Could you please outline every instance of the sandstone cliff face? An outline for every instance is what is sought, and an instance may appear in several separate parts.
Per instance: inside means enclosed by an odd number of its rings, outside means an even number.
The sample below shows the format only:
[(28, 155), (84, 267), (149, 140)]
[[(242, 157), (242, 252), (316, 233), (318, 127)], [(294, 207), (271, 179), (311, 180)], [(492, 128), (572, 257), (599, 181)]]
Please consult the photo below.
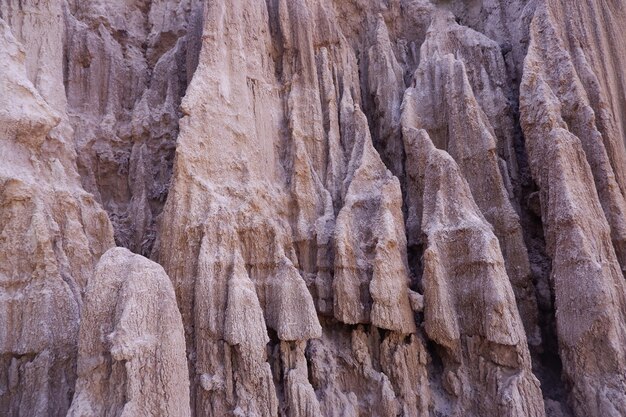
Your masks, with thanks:
[(233, 416), (348, 417), (505, 416), (626, 416), (626, 104), (624, 79), (626, 6), (619, 1), (505, 0), (456, 1), (414, 0), (326, 0), (148, 1), (0, 0), (0, 319), (0, 414), (12, 416)]
[(74, 141), (78, 156), (77, 163), (84, 189), (91, 193), (108, 213), (114, 227), (116, 243), (144, 255), (149, 255), (156, 235), (156, 219), (166, 199), (170, 180), (180, 112), (180, 101), (196, 65), (202, 7), (196, 0), (177, 2), (157, 1), (57, 2), (64, 5), (65, 35), (64, 53), (66, 61), (64, 71), (69, 118), (75, 130)]

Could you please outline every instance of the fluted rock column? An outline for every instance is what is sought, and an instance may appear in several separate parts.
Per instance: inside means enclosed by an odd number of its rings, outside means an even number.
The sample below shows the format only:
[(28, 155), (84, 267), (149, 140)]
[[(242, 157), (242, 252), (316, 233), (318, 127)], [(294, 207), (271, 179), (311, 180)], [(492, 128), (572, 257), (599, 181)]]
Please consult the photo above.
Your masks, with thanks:
[(189, 384), (185, 353), (185, 345), (182, 321), (171, 282), (161, 266), (123, 248), (114, 248), (104, 253), (96, 268), (95, 275), (90, 281), (85, 294), (80, 331), (76, 392), (67, 417), (83, 417), (109, 415), (133, 416), (190, 417)]
[(621, 249), (620, 236), (624, 218), (617, 215), (623, 209), (623, 197), (617, 185), (602, 137), (594, 125), (595, 115), (575, 69), (572, 58), (559, 35), (550, 2), (542, 2), (537, 8), (531, 27), (531, 40), (524, 67), (524, 76), (521, 87), (521, 115), (533, 176), (539, 187), (547, 250), (552, 262), (551, 282), (554, 287), (557, 333), (565, 380), (570, 388), (570, 404), (578, 417), (623, 416), (626, 412), (626, 287), (618, 256)]
[(545, 412), (539, 382), (532, 373), (530, 357), (521, 319), (518, 312), (498, 241), (474, 200), (462, 170), (447, 152), (435, 148), (426, 131), (406, 127), (403, 132), (407, 157), (407, 179), (411, 192), (409, 204), (416, 206), (421, 215), (421, 229), (424, 241), (424, 311), (425, 329), (429, 338), (438, 345), (444, 366), (443, 386), (450, 396), (453, 410), (476, 416), (496, 415), (503, 416), (544, 416)]

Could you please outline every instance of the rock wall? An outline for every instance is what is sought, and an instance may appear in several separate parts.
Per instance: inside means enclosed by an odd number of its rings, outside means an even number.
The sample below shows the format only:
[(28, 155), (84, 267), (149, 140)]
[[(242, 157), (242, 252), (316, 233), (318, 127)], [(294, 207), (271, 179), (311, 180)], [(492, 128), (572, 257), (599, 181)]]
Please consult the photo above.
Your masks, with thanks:
[(167, 197), (171, 174), (179, 120), (182, 115), (178, 107), (197, 63), (201, 27), (202, 5), (194, 0), (172, 2), (164, 1), (56, 1), (64, 6), (65, 35), (64, 50), (65, 60), (64, 75), (68, 114), (75, 132), (74, 141), (78, 156), (77, 165), (84, 188), (93, 195), (107, 212), (114, 227), (116, 243), (144, 255), (149, 255), (156, 236), (156, 220)]
[(6, 13), (13, 6), (2, 2), (0, 8), (3, 17), (0, 21), (0, 151), (2, 161), (0, 165), (0, 323), (0, 409), (3, 415), (36, 416), (66, 415), (75, 387), (78, 331), (82, 294), (93, 274), (93, 269), (100, 256), (113, 244), (113, 232), (107, 216), (95, 199), (80, 186), (71, 127), (66, 111), (63, 81), (62, 20), (61, 10), (45, 3), (36, 11), (33, 4), (23, 4), (31, 10), (18, 16)]
[(626, 5), (612, 0), (468, 0), (252, 0), (220, 1), (117, 0), (0, 0), (0, 319), (6, 324), (0, 332), (0, 416), (283, 416), (287, 417), (498, 416), (598, 417), (626, 415), (626, 102), (624, 86)]

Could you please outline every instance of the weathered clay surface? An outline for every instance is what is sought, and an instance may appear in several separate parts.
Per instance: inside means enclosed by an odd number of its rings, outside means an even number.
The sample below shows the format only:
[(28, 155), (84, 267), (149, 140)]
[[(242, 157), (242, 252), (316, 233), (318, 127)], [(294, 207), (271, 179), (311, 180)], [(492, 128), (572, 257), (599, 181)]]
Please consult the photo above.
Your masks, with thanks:
[(626, 415), (626, 80), (626, 5), (616, 0), (507, 0), (184, 0), (0, 0), (0, 332), (0, 416), (208, 416), (355, 417), (498, 416), (597, 417)]
[[(405, 128), (411, 127), (427, 130), (437, 148), (446, 150), (456, 160), (472, 191), (472, 195), (488, 222), (492, 225), (499, 240), (506, 263), (508, 275), (513, 285), (529, 339), (533, 344), (538, 344), (537, 309), (530, 273), (529, 261), (518, 217), (509, 199), (513, 194), (509, 170), (517, 171), (516, 157), (514, 153), (511, 115), (505, 93), (505, 67), (499, 47), (495, 42), (476, 32), (458, 25), (450, 13), (438, 12), (435, 16), (422, 47), (420, 65), (414, 76), (414, 86), (406, 90), (403, 114), (403, 124)], [(409, 236), (413, 234), (412, 227), (419, 227), (419, 215), (411, 211), (420, 209), (409, 204)], [(407, 183), (408, 193), (413, 192), (411, 184)]]
[(123, 248), (113, 248), (106, 252), (101, 258), (85, 292), (80, 329), (76, 390), (68, 416), (93, 416), (110, 415), (133, 416), (151, 416), (155, 415), (181, 417), (190, 416), (189, 399), (189, 386), (182, 321), (171, 282), (161, 266)]
[(148, 256), (156, 236), (156, 218), (161, 211), (167, 195), (171, 174), (180, 113), (179, 104), (196, 65), (202, 8), (198, 1), (140, 1), (116, 0), (112, 1), (68, 1), (64, 8), (65, 27), (65, 83), (70, 121), (75, 130), (75, 144), (78, 155), (77, 163), (85, 190), (91, 192), (108, 213), (114, 228), (116, 243)]
[[(589, 81), (595, 74), (580, 46), (570, 51), (566, 43), (574, 41), (562, 36), (555, 20), (564, 12), (561, 4), (548, 2), (537, 6), (531, 26), (531, 41), (525, 62), (521, 93), (522, 123), (526, 137), (531, 169), (540, 189), (541, 211), (546, 235), (547, 251), (552, 260), (551, 282), (554, 287), (557, 332), (565, 379), (570, 387), (570, 402), (577, 416), (620, 416), (626, 413), (626, 285), (621, 269), (624, 197), (613, 167), (624, 168), (617, 160), (624, 152), (623, 138), (616, 144), (613, 137), (618, 119), (608, 115), (611, 108), (598, 81)], [(593, 4), (584, 3), (578, 11), (583, 17), (598, 10)], [(603, 126), (610, 131), (601, 133), (596, 126)]]
[[(17, 33), (29, 34), (20, 45), (8, 23), (0, 17), (0, 222), (0, 411), (3, 415), (37, 416), (66, 414), (74, 388), (79, 317), (83, 292), (93, 273), (94, 266), (101, 254), (113, 245), (112, 230), (107, 216), (91, 195), (83, 190), (76, 170), (71, 131), (63, 105), (65, 101), (62, 78), (62, 47), (58, 10), (42, 8), (36, 19), (32, 15), (22, 16)], [(7, 6), (1, 2), (3, 17)], [(46, 32), (52, 33), (44, 42)]]
[[(427, 336), (440, 347), (444, 366), (443, 387), (453, 398), (451, 406), (453, 415), (470, 410), (478, 415), (539, 416), (545, 415), (538, 382), (531, 372), (530, 359), (521, 320), (517, 311), (497, 238), (474, 200), (468, 183), (463, 177), (462, 170), (447, 152), (436, 149), (426, 131), (405, 127), (403, 134), (407, 156), (408, 185), (414, 191), (408, 203), (419, 211), (425, 249), (423, 257), (424, 317)], [(469, 387), (484, 386), (485, 390), (479, 392)]]

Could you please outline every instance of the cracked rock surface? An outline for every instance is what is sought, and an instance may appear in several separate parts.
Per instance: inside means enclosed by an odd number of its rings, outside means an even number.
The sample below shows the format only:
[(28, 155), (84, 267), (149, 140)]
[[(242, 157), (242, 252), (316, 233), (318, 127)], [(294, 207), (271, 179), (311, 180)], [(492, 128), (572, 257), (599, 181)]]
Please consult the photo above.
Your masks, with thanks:
[(0, 0), (0, 416), (386, 417), (626, 417), (626, 55), (626, 4), (616, 0), (112, 0)]

